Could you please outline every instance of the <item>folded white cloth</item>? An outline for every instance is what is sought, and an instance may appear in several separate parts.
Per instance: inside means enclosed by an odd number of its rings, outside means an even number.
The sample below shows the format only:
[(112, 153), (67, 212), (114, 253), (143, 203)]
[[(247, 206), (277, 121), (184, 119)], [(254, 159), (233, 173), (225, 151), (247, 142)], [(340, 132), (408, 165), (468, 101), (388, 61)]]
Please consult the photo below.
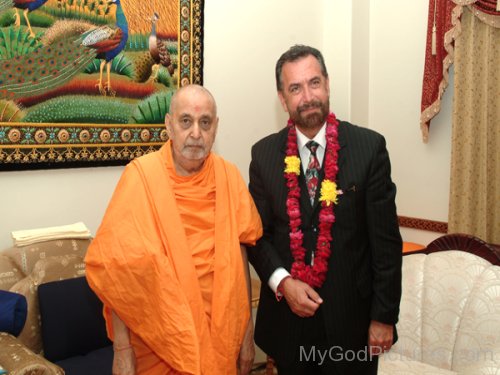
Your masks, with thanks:
[(58, 239), (70, 239), (68, 238), (86, 239), (90, 238), (91, 234), (89, 230), (82, 221), (73, 224), (53, 227), (14, 231), (11, 233), (13, 240), (15, 246), (24, 246), (39, 242)]

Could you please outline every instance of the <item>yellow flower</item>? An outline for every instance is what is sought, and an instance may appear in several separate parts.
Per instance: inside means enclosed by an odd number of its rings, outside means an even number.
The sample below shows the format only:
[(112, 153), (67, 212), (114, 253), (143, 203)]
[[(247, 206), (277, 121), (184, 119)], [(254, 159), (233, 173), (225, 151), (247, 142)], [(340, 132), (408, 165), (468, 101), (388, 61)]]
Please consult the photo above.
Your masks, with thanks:
[(335, 182), (326, 179), (322, 181), (319, 200), (321, 201), (325, 201), (327, 206), (328, 206), (332, 203), (338, 204), (337, 197), (337, 186)]
[(300, 158), (296, 156), (289, 156), (285, 157), (285, 162), (286, 166), (285, 169), (285, 173), (294, 173), (297, 175), (301, 174), (300, 173), (300, 164), (301, 166)]

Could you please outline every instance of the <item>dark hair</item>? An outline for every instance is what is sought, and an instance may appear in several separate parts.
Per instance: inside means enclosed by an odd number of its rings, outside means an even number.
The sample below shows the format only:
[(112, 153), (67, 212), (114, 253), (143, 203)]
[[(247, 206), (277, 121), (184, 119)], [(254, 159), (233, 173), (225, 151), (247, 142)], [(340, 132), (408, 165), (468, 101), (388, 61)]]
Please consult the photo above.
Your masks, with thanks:
[(282, 68), (285, 63), (290, 62), (294, 62), (302, 58), (306, 57), (310, 55), (314, 56), (320, 64), (321, 68), (321, 72), (327, 79), (328, 75), (327, 69), (325, 65), (324, 59), (320, 51), (316, 48), (304, 45), (295, 45), (281, 55), (276, 64), (275, 72), (276, 78), (276, 83), (278, 91), (282, 91), (282, 84), (281, 80)]

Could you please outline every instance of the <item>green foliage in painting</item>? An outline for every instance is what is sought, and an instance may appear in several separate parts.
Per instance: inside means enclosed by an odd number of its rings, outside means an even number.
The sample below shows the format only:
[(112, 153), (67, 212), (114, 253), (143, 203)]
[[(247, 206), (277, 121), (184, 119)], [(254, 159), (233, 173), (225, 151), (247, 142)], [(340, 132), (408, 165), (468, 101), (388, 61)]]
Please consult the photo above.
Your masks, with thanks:
[(126, 51), (137, 51), (148, 50), (148, 46), (149, 44), (148, 40), (149, 38), (149, 34), (131, 34), (133, 35), (129, 35), (125, 48)]
[(132, 104), (124, 102), (118, 98), (82, 96), (78, 95), (76, 96), (65, 96), (54, 98), (32, 107), (24, 119), (25, 122), (70, 123), (117, 123), (127, 124), (135, 106)]
[(37, 38), (31, 38), (28, 29), (22, 28), (9, 27), (0, 29), (0, 60), (15, 58), (17, 56), (25, 55), (40, 47), (41, 45)]
[(160, 67), (158, 71), (157, 79), (158, 83), (162, 84), (166, 87), (171, 89), (175, 89), (175, 84), (173, 79), (166, 68), (162, 67)]
[(131, 123), (163, 123), (165, 116), (168, 112), (170, 107), (171, 98), (173, 94), (173, 91), (162, 91), (152, 95), (140, 102), (137, 107), (132, 116)]
[(106, 1), (97, 0), (58, 0), (56, 7), (48, 5), (44, 6), (44, 11), (60, 19), (77, 19), (91, 22), (99, 25), (103, 25), (111, 22), (110, 12), (111, 8), (110, 3)]
[[(32, 27), (49, 27), (56, 21), (51, 15), (47, 14), (37, 11), (28, 13), (28, 17), (30, 21)], [(14, 25), (14, 15), (16, 10), (12, 9), (14, 10), (6, 11), (0, 15), (0, 27), (6, 27)], [(20, 17), (21, 25), (27, 25), (23, 15), (21, 13)]]

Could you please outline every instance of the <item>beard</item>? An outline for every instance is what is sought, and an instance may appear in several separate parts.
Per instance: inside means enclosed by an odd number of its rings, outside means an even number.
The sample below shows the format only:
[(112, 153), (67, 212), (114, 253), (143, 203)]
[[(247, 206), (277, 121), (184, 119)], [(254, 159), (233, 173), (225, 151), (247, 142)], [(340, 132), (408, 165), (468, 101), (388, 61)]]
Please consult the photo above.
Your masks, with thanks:
[[(322, 102), (318, 100), (314, 100), (301, 106), (297, 107), (297, 110), (290, 113), (291, 118), (297, 126), (308, 129), (312, 129), (321, 127), (325, 122), (329, 113), (329, 101)], [(320, 110), (304, 115), (303, 112), (310, 109), (316, 109)]]
[(207, 158), (205, 157), (209, 154), (208, 153), (204, 144), (186, 144), (183, 149), (182, 151), (182, 155), (186, 158), (190, 160), (197, 160)]

